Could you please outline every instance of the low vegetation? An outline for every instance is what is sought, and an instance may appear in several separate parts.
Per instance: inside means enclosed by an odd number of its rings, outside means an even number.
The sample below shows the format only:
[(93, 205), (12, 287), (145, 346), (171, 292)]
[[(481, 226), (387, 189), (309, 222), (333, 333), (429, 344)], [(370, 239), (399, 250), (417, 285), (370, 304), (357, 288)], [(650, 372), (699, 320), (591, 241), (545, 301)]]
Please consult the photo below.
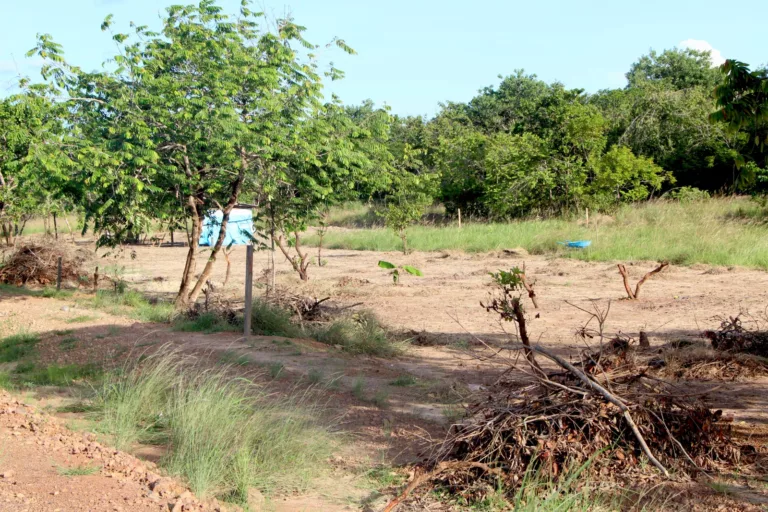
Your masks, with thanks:
[(278, 398), (268, 394), (252, 382), (227, 376), (225, 369), (211, 370), (196, 368), (176, 354), (164, 352), (150, 357), (139, 365), (108, 376), (98, 391), (100, 426), (119, 448), (129, 446), (138, 441), (159, 443), (169, 450), (160, 463), (167, 470), (184, 478), (198, 495), (223, 497), (236, 502), (246, 502), (249, 488), (269, 491), (285, 487), (302, 488), (323, 472), (326, 460), (335, 444), (330, 432), (318, 422), (319, 410), (306, 396)]
[[(470, 252), (485, 252), (520, 246), (534, 254), (552, 254), (592, 261), (627, 260), (662, 260), (677, 264), (691, 264), (698, 263), (729, 266), (734, 265), (768, 269), (768, 242), (763, 221), (756, 221), (762, 206), (746, 199), (713, 199), (691, 202), (661, 201), (621, 208), (611, 216), (593, 218), (588, 226), (583, 218), (534, 219), (503, 223), (472, 223), (461, 226), (415, 226), (410, 228), (410, 245), (412, 249), (422, 251), (460, 250)], [(328, 231), (323, 242), (327, 248), (384, 251), (400, 250), (400, 241), (396, 235), (385, 229)], [(589, 239), (593, 244), (586, 249), (576, 250), (563, 247), (558, 241)], [(313, 237), (307, 237), (306, 244), (317, 243)]]

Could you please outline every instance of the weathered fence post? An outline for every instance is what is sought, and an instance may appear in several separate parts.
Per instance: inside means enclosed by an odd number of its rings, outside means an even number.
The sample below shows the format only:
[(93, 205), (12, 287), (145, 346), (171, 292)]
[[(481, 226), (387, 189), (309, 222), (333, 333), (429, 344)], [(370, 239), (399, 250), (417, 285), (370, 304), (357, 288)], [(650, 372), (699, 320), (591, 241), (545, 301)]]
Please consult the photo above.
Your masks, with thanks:
[(253, 279), (253, 245), (249, 243), (246, 247), (246, 258), (245, 281), (245, 299), (244, 322), (244, 335), (246, 343), (249, 339), (251, 334), (252, 296), (253, 287), (252, 283)]
[(61, 289), (62, 273), (62, 258), (63, 257), (59, 256), (57, 262), (57, 277), (56, 288), (58, 292)]

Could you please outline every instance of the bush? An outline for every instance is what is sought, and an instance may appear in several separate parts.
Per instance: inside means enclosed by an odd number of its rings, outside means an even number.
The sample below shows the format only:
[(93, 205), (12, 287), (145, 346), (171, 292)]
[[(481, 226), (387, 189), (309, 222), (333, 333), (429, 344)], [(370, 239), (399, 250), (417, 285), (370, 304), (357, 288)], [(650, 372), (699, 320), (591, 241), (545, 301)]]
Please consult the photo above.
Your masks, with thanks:
[(282, 308), (270, 304), (264, 301), (255, 300), (253, 304), (252, 319), (252, 330), (254, 334), (289, 337), (289, 338), (302, 337), (304, 333), (301, 328), (292, 321), (290, 312)]
[(377, 318), (371, 312), (363, 311), (353, 316), (335, 321), (329, 324), (318, 327), (313, 331), (313, 337), (319, 341), (330, 345), (339, 346), (346, 351), (355, 354), (363, 354), (387, 357), (391, 357), (401, 354), (404, 348), (404, 343), (390, 340), (386, 332), (381, 326)]
[(711, 197), (709, 192), (693, 187), (685, 186), (671, 190), (663, 196), (669, 199), (676, 200), (682, 203), (688, 203), (708, 199)]

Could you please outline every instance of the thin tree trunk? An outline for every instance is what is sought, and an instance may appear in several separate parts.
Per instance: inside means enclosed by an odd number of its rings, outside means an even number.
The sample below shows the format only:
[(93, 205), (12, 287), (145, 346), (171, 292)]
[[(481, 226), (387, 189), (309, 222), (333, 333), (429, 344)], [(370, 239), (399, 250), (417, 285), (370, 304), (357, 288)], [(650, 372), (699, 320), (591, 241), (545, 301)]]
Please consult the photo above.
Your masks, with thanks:
[(237, 178), (232, 184), (229, 201), (222, 210), (223, 215), (219, 235), (204, 269), (194, 286), (187, 297), (186, 304), (191, 304), (195, 302), (207, 280), (211, 275), (216, 258), (222, 247), (226, 236), (226, 230), (231, 212), (237, 203), (244, 179), (247, 164), (243, 150), (241, 151), (242, 165)]
[(54, 235), (56, 240), (58, 240), (58, 234), (57, 219), (57, 215), (55, 212), (52, 215), (53, 217)]
[(188, 303), (188, 297), (189, 291), (196, 267), (197, 252), (200, 234), (202, 227), (202, 217), (198, 210), (197, 201), (194, 195), (188, 196), (188, 207), (191, 213), (192, 227), (191, 234), (187, 228), (188, 238), (188, 251), (179, 291), (175, 300), (176, 308), (184, 308)]

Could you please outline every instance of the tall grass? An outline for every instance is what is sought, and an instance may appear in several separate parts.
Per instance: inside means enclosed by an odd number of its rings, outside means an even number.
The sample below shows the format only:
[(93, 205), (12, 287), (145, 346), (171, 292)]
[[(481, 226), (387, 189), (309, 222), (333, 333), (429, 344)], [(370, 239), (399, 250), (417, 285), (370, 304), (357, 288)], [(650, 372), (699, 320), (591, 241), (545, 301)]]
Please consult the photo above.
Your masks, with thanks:
[[(484, 252), (516, 247), (522, 247), (535, 254), (553, 254), (587, 260), (667, 260), (677, 264), (703, 263), (717, 265), (737, 265), (768, 269), (768, 230), (758, 204), (742, 198), (729, 199), (714, 199), (688, 202), (660, 201), (624, 207), (609, 219), (604, 218), (594, 219), (589, 228), (579, 219), (524, 220), (506, 223), (470, 223), (463, 226), (415, 226), (409, 229), (409, 244), (412, 249), (421, 251), (460, 250), (471, 252)], [(401, 241), (391, 230), (376, 228), (363, 230), (329, 231), (325, 236), (324, 243), (327, 248), (362, 250), (395, 251), (401, 250)], [(568, 250), (557, 242), (589, 238), (593, 246), (584, 250)], [(311, 236), (306, 239), (306, 244), (317, 244), (317, 237)]]
[(149, 357), (139, 366), (114, 375), (99, 393), (101, 422), (104, 430), (113, 436), (117, 444), (125, 446), (148, 437), (167, 446), (168, 453), (161, 463), (167, 470), (186, 479), (193, 491), (201, 496), (220, 496), (239, 502), (246, 502), (249, 487), (267, 491), (277, 488), (294, 489), (304, 487), (323, 470), (334, 444), (331, 434), (317, 422), (318, 410), (306, 397), (282, 398), (267, 395), (262, 389), (247, 380), (231, 378), (226, 369), (206, 370), (192, 367), (178, 355), (166, 352)]

